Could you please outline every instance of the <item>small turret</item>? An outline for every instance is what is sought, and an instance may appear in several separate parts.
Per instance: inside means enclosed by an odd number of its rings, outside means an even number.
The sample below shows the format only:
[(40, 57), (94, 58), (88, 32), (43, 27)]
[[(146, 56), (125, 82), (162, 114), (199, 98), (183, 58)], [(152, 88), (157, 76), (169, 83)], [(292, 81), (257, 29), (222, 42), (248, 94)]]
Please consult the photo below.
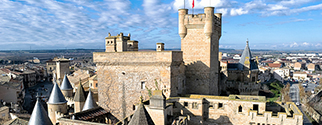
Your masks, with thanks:
[(93, 98), (93, 96), (90, 88), (89, 91), (86, 101), (82, 110), (83, 111), (91, 109), (97, 107), (97, 105)]
[(82, 111), (85, 101), (86, 101), (85, 96), (85, 92), (83, 87), (81, 83), (81, 79), (78, 86), (78, 88), (74, 97), (75, 104), (74, 105), (74, 112), (76, 113)]
[(158, 43), (156, 44), (157, 48), (156, 51), (164, 51), (164, 43)]
[(179, 9), (179, 34), (182, 40), (186, 35), (187, 33), (187, 27), (186, 29), (184, 22), (186, 13), (187, 15), (188, 13), (188, 9)]
[(72, 96), (73, 92), (73, 87), (72, 87), (68, 78), (66, 74), (65, 75), (63, 81), (61, 85), (61, 89), (64, 96), (67, 97), (72, 97), (73, 95)]
[(52, 125), (52, 123), (48, 116), (47, 112), (45, 110), (40, 102), (41, 101), (38, 97), (32, 113), (28, 123), (28, 125)]
[(135, 111), (128, 125), (153, 125), (155, 124), (152, 119), (148, 112), (147, 111), (142, 101), (143, 101), (142, 98), (142, 96), (140, 102), (140, 103), (136, 110)]
[(204, 12), (206, 15), (205, 23), (204, 32), (207, 37), (210, 38), (213, 33), (213, 23), (214, 19), (213, 21), (214, 15), (214, 7), (205, 7), (204, 10)]
[(48, 107), (48, 113), (49, 117), (52, 122), (52, 123), (56, 124), (56, 116), (55, 112), (59, 112), (64, 114), (67, 113), (67, 102), (59, 87), (56, 82), (55, 82), (54, 86), (50, 95), (48, 102), (47, 101)]

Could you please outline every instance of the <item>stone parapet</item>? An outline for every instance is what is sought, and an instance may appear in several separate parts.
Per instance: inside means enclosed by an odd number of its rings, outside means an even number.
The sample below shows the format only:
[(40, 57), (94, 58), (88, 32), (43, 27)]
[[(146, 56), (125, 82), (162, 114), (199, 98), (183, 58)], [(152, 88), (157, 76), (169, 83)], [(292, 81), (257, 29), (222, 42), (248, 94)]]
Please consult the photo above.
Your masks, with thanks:
[(93, 59), (95, 63), (105, 65), (179, 65), (183, 62), (182, 57), (182, 51), (129, 51), (127, 52), (120, 52), (122, 53), (116, 52), (97, 52), (93, 53)]

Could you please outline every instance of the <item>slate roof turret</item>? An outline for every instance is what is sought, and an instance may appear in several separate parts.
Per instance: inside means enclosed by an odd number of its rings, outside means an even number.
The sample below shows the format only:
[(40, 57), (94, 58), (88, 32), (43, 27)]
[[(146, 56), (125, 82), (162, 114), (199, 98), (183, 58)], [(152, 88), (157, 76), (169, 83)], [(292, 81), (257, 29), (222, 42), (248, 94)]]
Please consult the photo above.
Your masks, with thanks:
[(38, 98), (35, 105), (29, 121), (28, 125), (52, 125), (52, 123), (50, 119), (49, 118), (47, 113), (43, 107), (40, 102), (40, 99)]
[(74, 101), (77, 102), (85, 102), (86, 101), (85, 96), (85, 92), (83, 87), (81, 83), (81, 80), (80, 80), (78, 88), (74, 97)]
[(50, 104), (62, 104), (67, 102), (59, 87), (56, 82), (54, 82), (54, 86), (52, 90), (51, 94), (47, 103)]
[(133, 116), (128, 125), (155, 125), (151, 117), (147, 111), (142, 101), (142, 99), (139, 101), (141, 101), (138, 107), (134, 113)]
[(72, 87), (68, 78), (66, 74), (65, 75), (63, 81), (61, 85), (61, 90), (73, 90), (73, 87)]
[(93, 96), (90, 88), (89, 91), (86, 101), (82, 110), (83, 111), (95, 108), (96, 106), (97, 108), (97, 105), (93, 98)]
[(253, 59), (252, 61), (252, 56), (251, 51), (249, 47), (249, 42), (247, 39), (246, 44), (247, 42), (245, 49), (244, 49), (240, 60), (239, 61), (238, 69), (240, 70), (244, 70), (245, 65), (250, 65), (249, 68), (249, 70), (258, 69), (258, 67), (255, 61)]

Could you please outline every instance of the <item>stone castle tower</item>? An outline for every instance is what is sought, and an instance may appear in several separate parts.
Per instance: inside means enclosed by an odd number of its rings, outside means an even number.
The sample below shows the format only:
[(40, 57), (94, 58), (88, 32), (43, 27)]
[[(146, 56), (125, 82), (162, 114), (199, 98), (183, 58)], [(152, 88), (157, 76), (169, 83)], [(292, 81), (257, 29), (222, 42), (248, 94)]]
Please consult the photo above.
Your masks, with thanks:
[(124, 36), (123, 33), (117, 34), (117, 36), (111, 36), (110, 32), (108, 35), (109, 36), (105, 38), (106, 52), (115, 52), (132, 51), (138, 51), (138, 41), (130, 40), (130, 34), (127, 35), (129, 36)]
[(56, 81), (58, 84), (60, 86), (63, 80), (65, 74), (70, 74), (69, 66), (70, 60), (64, 58), (60, 58), (55, 60), (56, 62), (56, 67), (57, 79)]
[(220, 69), (219, 68), (218, 54), (219, 50), (219, 40), (221, 36), (221, 13), (214, 14), (214, 7), (204, 7), (204, 13), (195, 15), (189, 14), (187, 9), (179, 9), (179, 34), (181, 38), (181, 49), (183, 52), (183, 59), (186, 66), (185, 72), (186, 76), (186, 93), (218, 95), (219, 73)]

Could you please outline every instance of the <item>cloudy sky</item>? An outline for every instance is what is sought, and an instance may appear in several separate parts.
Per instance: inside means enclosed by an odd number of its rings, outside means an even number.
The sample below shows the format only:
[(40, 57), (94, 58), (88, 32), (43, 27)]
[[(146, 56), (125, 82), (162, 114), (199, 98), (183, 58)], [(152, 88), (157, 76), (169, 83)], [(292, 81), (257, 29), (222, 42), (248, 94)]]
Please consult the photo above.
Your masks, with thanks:
[[(167, 48), (180, 48), (180, 38), (178, 34), (178, 15), (177, 10), (183, 7), (183, 0), (0, 0), (0, 50), (6, 50), (52, 49), (68, 49), (75, 48), (98, 49), (104, 49), (104, 39), (109, 32), (113, 35), (122, 32), (125, 34), (131, 33), (131, 39), (139, 41), (139, 48), (155, 48), (155, 43), (160, 42), (164, 42)], [(220, 48), (227, 48), (240, 49), (244, 48), (246, 39), (249, 39), (251, 49), (321, 49), (322, 47), (322, 0), (240, 0), (236, 1), (232, 0), (195, 0), (195, 13), (203, 13), (203, 7), (207, 6), (211, 6), (215, 7), (215, 12), (223, 13), (223, 32), (220, 41)], [(191, 8), (192, 0), (186, 0), (186, 8)], [(193, 11), (189, 10), (189, 14)]]

